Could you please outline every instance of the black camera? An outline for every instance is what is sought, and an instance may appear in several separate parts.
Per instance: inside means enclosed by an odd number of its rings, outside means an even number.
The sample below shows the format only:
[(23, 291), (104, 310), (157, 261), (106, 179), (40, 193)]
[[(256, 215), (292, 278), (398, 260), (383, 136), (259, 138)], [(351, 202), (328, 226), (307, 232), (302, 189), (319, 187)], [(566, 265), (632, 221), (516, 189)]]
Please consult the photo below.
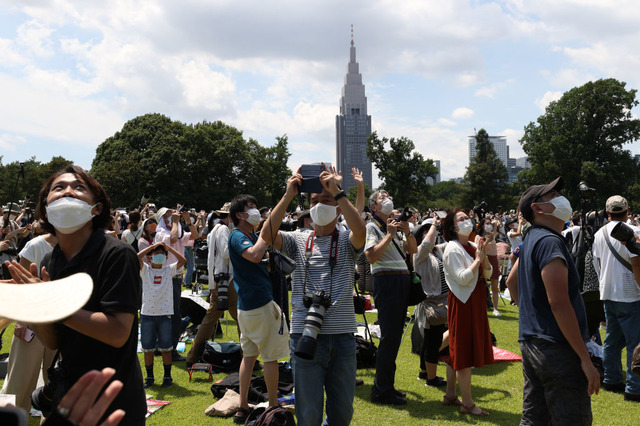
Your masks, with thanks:
[(413, 213), (408, 207), (405, 207), (402, 212), (397, 221), (404, 222), (408, 221), (411, 217), (412, 217)]
[(19, 252), (16, 248), (7, 248), (6, 250), (0, 251), (0, 254), (6, 254), (10, 256), (14, 257), (18, 256)]
[(485, 201), (483, 201), (478, 205), (473, 207), (473, 210), (476, 215), (479, 219), (483, 219), (484, 217), (485, 212), (488, 210), (488, 206)]
[(633, 229), (624, 223), (620, 222), (615, 225), (611, 232), (611, 236), (617, 240), (625, 243), (627, 249), (633, 254), (640, 255), (640, 244), (636, 243), (635, 235)]
[(218, 292), (217, 309), (223, 311), (228, 309), (228, 290), (230, 275), (229, 273), (219, 273), (214, 275), (214, 280), (217, 285)]
[(53, 413), (56, 407), (56, 403), (63, 397), (67, 390), (61, 383), (64, 376), (63, 370), (58, 365), (57, 361), (47, 368), (48, 381), (43, 387), (37, 388), (31, 393), (31, 401), (34, 408), (41, 411), (44, 417), (50, 417)]
[(303, 298), (304, 305), (308, 310), (302, 335), (298, 341), (294, 353), (297, 356), (303, 359), (313, 360), (317, 346), (317, 336), (323, 322), (325, 311), (331, 304), (330, 296), (325, 296), (324, 290), (318, 290), (312, 293), (306, 293)]

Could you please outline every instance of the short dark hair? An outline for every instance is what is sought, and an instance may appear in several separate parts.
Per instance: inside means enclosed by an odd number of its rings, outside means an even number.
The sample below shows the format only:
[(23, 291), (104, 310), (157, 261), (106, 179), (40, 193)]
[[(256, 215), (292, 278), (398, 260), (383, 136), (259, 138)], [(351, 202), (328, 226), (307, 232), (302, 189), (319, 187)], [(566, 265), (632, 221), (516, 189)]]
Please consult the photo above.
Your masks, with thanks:
[(444, 219), (443, 218), (442, 225), (443, 236), (446, 241), (458, 240), (458, 235), (455, 229), (456, 225), (455, 221), (455, 217), (458, 212), (466, 212), (466, 210), (461, 208), (454, 208), (453, 210), (449, 211)]
[(110, 199), (100, 184), (94, 177), (81, 167), (74, 165), (69, 165), (53, 174), (49, 177), (41, 189), (39, 195), (36, 210), (36, 218), (41, 219), (43, 229), (55, 235), (55, 229), (48, 221), (46, 214), (47, 198), (54, 180), (64, 174), (70, 173), (84, 181), (94, 197), (94, 203), (102, 203), (102, 210), (100, 214), (92, 218), (93, 229), (105, 229), (110, 225), (111, 219), (110, 213), (111, 209), (111, 203)]
[(622, 220), (627, 216), (627, 212), (626, 210), (620, 213), (613, 213), (609, 212), (609, 213), (611, 220), (621, 221)]
[(148, 254), (151, 255), (158, 252), (162, 252), (167, 255), (168, 255), (168, 251), (167, 250), (164, 246), (160, 245), (150, 251)]
[(240, 220), (236, 217), (236, 213), (243, 212), (245, 207), (250, 203), (257, 205), (257, 199), (251, 195), (247, 194), (241, 194), (234, 197), (231, 202), (229, 210), (234, 226), (238, 226)]

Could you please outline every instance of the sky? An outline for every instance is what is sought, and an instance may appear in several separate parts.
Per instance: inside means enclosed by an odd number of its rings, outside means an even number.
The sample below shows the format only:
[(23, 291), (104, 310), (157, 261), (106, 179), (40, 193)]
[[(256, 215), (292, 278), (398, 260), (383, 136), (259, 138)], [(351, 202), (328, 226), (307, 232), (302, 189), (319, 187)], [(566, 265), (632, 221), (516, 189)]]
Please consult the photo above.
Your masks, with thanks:
[[(101, 2), (61, 0), (0, 1), (0, 154), (3, 164), (32, 158), (45, 163), (58, 154), (89, 170), (98, 145), (121, 129), (129, 119), (149, 113), (161, 113), (185, 123), (221, 120), (268, 147), (276, 142), (276, 136), (288, 135), (291, 168), (316, 161), (335, 162), (335, 122), (349, 57), (351, 25), (374, 131), (381, 137), (409, 137), (424, 157), (441, 161), (442, 180), (463, 176), (468, 162), (468, 136), (483, 127), (490, 135), (505, 135), (513, 158), (525, 156), (519, 142), (525, 126), (543, 114), (546, 106), (572, 88), (604, 77), (626, 81), (628, 90), (640, 88), (640, 5), (634, 0), (408, 0), (324, 1), (192, 0), (118, 0)], [(640, 153), (640, 143), (625, 145), (634, 154)]]

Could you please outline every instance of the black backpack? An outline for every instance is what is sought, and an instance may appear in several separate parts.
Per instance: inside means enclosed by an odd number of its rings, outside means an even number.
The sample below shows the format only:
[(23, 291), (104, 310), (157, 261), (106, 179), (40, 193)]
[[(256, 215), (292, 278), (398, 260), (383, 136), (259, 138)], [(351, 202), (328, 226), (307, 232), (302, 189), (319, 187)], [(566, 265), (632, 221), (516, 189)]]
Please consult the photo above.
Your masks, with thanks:
[(260, 407), (253, 411), (247, 418), (244, 425), (257, 426), (295, 426), (296, 424), (293, 414), (285, 408), (278, 406), (273, 406), (266, 409), (264, 407)]
[(240, 344), (233, 342), (220, 343), (216, 342), (207, 342), (202, 356), (202, 360), (207, 363), (211, 364), (215, 372), (227, 372), (238, 371), (242, 360), (242, 352)]

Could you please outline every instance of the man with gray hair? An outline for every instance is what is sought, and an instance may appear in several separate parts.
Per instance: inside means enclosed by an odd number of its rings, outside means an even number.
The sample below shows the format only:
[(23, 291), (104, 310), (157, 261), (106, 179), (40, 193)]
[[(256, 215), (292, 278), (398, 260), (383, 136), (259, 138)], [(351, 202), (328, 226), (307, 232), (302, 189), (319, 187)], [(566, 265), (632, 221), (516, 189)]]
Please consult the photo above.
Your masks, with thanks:
[(407, 255), (411, 255), (417, 251), (416, 238), (411, 234), (408, 222), (400, 222), (390, 217), (394, 209), (393, 200), (385, 190), (377, 190), (369, 198), (369, 205), (374, 217), (366, 226), (365, 256), (371, 265), (371, 272), (373, 276), (373, 293), (378, 313), (378, 322), (380, 326), (381, 337), (376, 359), (376, 374), (371, 393), (371, 401), (378, 404), (401, 405), (406, 404), (406, 394), (395, 389), (394, 384), (396, 366), (395, 362), (400, 345), (405, 321), (410, 285), (410, 275), (405, 259)]
[[(626, 222), (628, 218), (628, 204), (626, 199), (616, 194), (606, 201), (606, 210), (610, 221), (594, 235), (593, 251), (594, 265), (599, 277), (600, 298), (603, 302), (607, 327), (603, 347), (604, 382), (602, 386), (606, 390), (614, 392), (624, 393), (624, 400), (640, 402), (640, 378), (632, 374), (632, 355), (635, 348), (640, 342), (640, 256), (631, 253), (617, 240), (610, 236), (613, 228), (620, 222)], [(621, 359), (621, 350), (627, 347), (627, 356), (626, 387), (623, 381)], [(636, 234), (640, 236), (640, 229), (631, 226)]]

